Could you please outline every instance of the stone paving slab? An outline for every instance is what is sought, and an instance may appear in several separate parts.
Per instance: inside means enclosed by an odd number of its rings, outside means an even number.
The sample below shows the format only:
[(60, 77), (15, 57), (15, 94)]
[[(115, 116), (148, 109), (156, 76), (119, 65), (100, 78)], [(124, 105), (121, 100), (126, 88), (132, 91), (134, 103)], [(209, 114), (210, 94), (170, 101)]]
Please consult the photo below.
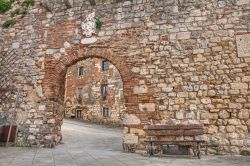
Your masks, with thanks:
[(8, 148), (0, 147), (0, 166), (250, 166), (250, 156), (202, 156), (201, 160), (195, 158), (177, 157), (146, 157), (141, 155), (124, 153), (122, 152), (121, 141), (122, 131), (119, 129), (114, 129), (102, 127), (103, 126), (85, 124), (83, 123), (65, 120), (62, 130), (63, 130), (63, 144), (57, 146), (56, 148), (52, 149), (25, 148), (13, 147)]

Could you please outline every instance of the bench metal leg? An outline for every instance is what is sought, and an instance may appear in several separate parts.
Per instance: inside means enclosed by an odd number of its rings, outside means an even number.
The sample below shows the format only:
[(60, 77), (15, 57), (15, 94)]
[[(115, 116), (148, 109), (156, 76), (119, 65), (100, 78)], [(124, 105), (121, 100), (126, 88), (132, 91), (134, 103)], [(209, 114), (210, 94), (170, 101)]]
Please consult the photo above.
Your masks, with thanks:
[(201, 154), (200, 147), (200, 143), (197, 143), (197, 151), (198, 149), (197, 154), (198, 159), (201, 159)]
[(149, 152), (150, 156), (153, 156), (153, 142), (150, 142), (150, 151)]

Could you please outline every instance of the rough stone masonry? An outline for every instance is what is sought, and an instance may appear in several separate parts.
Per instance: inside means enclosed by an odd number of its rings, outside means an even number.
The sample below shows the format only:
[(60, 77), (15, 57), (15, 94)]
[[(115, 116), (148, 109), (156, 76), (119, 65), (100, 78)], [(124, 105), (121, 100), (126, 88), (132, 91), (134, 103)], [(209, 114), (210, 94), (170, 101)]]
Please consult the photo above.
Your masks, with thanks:
[[(157, 124), (203, 124), (205, 128), (205, 134), (201, 137), (209, 143), (218, 143), (221, 151), (227, 153), (238, 154), (244, 151), (250, 151), (250, 91), (249, 87), (250, 79), (250, 0), (132, 0), (128, 1), (120, 0), (70, 0), (58, 1), (45, 0), (41, 2), (37, 0), (34, 6), (30, 6), (27, 15), (19, 19), (15, 25), (9, 28), (0, 28), (0, 44), (1, 54), (12, 50), (19, 55), (18, 65), (14, 66), (10, 72), (12, 84), (19, 90), (21, 98), (15, 110), (15, 92), (12, 98), (1, 103), (0, 110), (0, 116), (6, 120), (2, 123), (10, 123), (12, 118), (18, 126), (18, 144), (23, 145), (27, 144), (42, 146), (54, 145), (62, 139), (60, 129), (64, 107), (64, 95), (65, 75), (68, 67), (83, 59), (95, 57), (109, 60), (119, 71), (122, 79), (126, 111), (123, 121), (124, 127), (124, 146), (126, 150), (140, 152), (145, 151), (144, 139), (147, 139), (143, 130), (143, 126), (151, 122)], [(98, 19), (104, 24), (98, 29), (93, 29), (93, 19)], [(4, 22), (9, 16), (0, 14), (0, 23)], [(81, 29), (87, 25), (88, 29)], [(91, 15), (94, 11), (95, 15)]]

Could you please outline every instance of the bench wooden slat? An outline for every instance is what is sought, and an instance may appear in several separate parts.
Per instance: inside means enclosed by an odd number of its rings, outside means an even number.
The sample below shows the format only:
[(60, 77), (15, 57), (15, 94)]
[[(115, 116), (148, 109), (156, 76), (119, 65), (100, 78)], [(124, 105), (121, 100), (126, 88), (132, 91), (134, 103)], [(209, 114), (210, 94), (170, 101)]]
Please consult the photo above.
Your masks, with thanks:
[(206, 141), (202, 140), (174, 140), (170, 141), (160, 140), (147, 140), (144, 142), (148, 142), (159, 143), (157, 142), (162, 143), (177, 143), (181, 142), (190, 143), (188, 142), (195, 143), (201, 143)]
[(193, 129), (191, 130), (148, 130), (146, 131), (148, 136), (196, 136), (201, 135), (203, 134), (203, 130), (201, 129)]

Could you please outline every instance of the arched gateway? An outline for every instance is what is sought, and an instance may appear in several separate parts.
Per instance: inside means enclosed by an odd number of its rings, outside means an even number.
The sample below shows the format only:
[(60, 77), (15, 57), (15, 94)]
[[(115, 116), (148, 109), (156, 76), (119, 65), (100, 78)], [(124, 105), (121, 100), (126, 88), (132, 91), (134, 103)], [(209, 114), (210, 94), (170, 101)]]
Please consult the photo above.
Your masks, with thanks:
[[(46, 100), (47, 114), (51, 114), (50, 118), (55, 120), (55, 123), (48, 126), (45, 131), (41, 133), (43, 136), (42, 142), (51, 147), (50, 143), (58, 143), (61, 139), (61, 126), (63, 122), (64, 95), (65, 89), (65, 78), (66, 72), (68, 67), (74, 64), (79, 61), (89, 58), (99, 58), (106, 59), (112, 63), (118, 70), (120, 74), (123, 81), (123, 90), (125, 101), (126, 112), (123, 121), (124, 126), (124, 130), (123, 146), (125, 151), (133, 152), (137, 148), (139, 147), (139, 143), (141, 138), (145, 137), (145, 135), (139, 135), (138, 132), (139, 131), (143, 132), (143, 128), (148, 122), (155, 114), (155, 104), (153, 100), (150, 100), (152, 93), (146, 93), (144, 86), (140, 92), (139, 82), (144, 79), (139, 75), (132, 72), (133, 64), (127, 62), (125, 57), (119, 56), (119, 50), (113, 51), (112, 48), (94, 47), (89, 48), (85, 46), (79, 45), (74, 46), (70, 47), (66, 50), (66, 54), (58, 59), (56, 59), (51, 55), (46, 55), (45, 58), (44, 67), (45, 73), (42, 86), (43, 88)], [(152, 109), (144, 112), (139, 111), (139, 104), (144, 104), (148, 102), (148, 106), (143, 106), (143, 110)], [(139, 94), (141, 93), (149, 99), (140, 99)], [(130, 132), (130, 129), (138, 131), (136, 132)], [(48, 129), (53, 132), (46, 133)]]

